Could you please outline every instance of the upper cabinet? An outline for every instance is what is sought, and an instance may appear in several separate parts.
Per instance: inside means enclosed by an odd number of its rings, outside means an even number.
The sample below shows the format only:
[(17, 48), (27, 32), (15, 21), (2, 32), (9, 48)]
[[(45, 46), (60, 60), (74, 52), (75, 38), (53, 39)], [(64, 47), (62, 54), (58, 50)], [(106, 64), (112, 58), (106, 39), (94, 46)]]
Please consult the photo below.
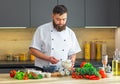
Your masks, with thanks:
[(69, 27), (74, 28), (72, 27), (76, 28), (77, 26), (77, 28), (84, 27), (85, 26), (84, 21), (85, 23), (85, 10), (84, 12), (85, 8), (84, 10), (85, 6), (84, 8), (85, 4), (84, 1), (86, 0), (58, 0), (58, 4), (63, 4), (67, 7), (68, 11), (68, 18), (67, 22)]
[(68, 18), (67, 23), (69, 27), (83, 27), (84, 25), (84, 0), (68, 0), (70, 1), (66, 0), (31, 0), (31, 25), (32, 27), (36, 27), (47, 22), (51, 21), (53, 19), (51, 18), (53, 7), (58, 4), (64, 4), (68, 9)]
[(85, 23), (86, 26), (119, 26), (120, 24), (120, 5), (119, 7), (120, 3), (120, 0), (86, 0), (85, 5), (86, 5), (85, 7), (85, 11), (86, 15), (84, 16), (86, 16)]
[(30, 5), (31, 9), (31, 19), (30, 23), (31, 27), (38, 27), (40, 25), (48, 22), (51, 21), (52, 14), (52, 10), (55, 5), (57, 5), (57, 0), (31, 0), (31, 7)]
[(120, 0), (0, 0), (0, 27), (38, 27), (38, 26), (48, 22), (52, 21), (52, 18), (51, 18), (53, 7), (58, 4), (63, 4), (67, 7), (68, 11), (68, 16), (67, 25), (71, 28), (82, 28), (86, 26), (120, 26)]
[(30, 21), (29, 14), (29, 0), (0, 0), (0, 27), (29, 27), (29, 19)]

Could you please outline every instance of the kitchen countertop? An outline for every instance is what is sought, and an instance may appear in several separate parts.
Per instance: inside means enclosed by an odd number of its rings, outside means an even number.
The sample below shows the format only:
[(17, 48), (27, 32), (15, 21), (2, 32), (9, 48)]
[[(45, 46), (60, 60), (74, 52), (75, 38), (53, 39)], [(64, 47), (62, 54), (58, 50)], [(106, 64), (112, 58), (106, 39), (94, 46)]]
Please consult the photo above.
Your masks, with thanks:
[(64, 83), (69, 84), (97, 84), (95, 83), (100, 84), (120, 84), (120, 76), (113, 76), (110, 78), (106, 78), (98, 80), (94, 80), (82, 79), (74, 79), (69, 76), (63, 77), (53, 77), (49, 78), (37, 79), (21, 80), (14, 79), (9, 77), (9, 74), (0, 74), (0, 84), (5, 84), (3, 83), (10, 84), (66, 84)]

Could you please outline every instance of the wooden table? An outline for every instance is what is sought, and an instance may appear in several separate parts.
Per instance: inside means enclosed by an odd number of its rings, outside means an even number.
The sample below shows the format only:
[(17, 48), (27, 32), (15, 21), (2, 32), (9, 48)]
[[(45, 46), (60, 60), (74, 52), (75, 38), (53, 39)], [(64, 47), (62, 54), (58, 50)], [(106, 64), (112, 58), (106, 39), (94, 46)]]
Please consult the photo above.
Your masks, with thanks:
[(37, 79), (21, 80), (14, 79), (9, 77), (9, 74), (0, 74), (0, 84), (120, 84), (120, 76), (114, 76), (110, 78), (106, 78), (98, 80), (94, 80), (80, 79), (74, 79), (69, 76), (61, 77), (53, 77), (49, 78)]

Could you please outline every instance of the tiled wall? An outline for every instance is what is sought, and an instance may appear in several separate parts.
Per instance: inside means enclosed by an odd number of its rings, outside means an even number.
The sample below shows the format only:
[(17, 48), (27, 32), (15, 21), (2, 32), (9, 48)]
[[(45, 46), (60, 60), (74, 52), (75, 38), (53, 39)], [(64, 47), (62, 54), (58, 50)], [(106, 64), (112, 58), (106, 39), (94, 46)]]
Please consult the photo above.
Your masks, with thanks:
[[(12, 52), (14, 54), (18, 54), (24, 52), (28, 53), (28, 48), (31, 42), (31, 40), (33, 36), (34, 32), (36, 28), (28, 28), (24, 29), (0, 29), (0, 60), (4, 60), (6, 59), (6, 55), (8, 52)], [(98, 41), (96, 40), (101, 41), (106, 41), (107, 43), (107, 52), (109, 56), (109, 58), (111, 58), (113, 54), (113, 52), (115, 48), (115, 29), (109, 28), (104, 29), (104, 28), (95, 29), (93, 28), (94, 29), (78, 28), (72, 28), (74, 32), (75, 32), (78, 39), (80, 45), (82, 49), (83, 50), (83, 45), (85, 41), (89, 41), (93, 40)], [(82, 52), (77, 54), (77, 58), (83, 58), (83, 51)]]

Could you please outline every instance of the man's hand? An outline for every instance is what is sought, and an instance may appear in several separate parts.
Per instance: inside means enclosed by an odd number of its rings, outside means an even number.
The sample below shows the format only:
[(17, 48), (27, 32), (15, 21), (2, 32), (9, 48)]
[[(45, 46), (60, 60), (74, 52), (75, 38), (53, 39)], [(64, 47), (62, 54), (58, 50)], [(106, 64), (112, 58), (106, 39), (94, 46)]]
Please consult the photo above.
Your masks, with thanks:
[(50, 57), (49, 60), (52, 64), (55, 64), (59, 62), (59, 60), (54, 57)]

